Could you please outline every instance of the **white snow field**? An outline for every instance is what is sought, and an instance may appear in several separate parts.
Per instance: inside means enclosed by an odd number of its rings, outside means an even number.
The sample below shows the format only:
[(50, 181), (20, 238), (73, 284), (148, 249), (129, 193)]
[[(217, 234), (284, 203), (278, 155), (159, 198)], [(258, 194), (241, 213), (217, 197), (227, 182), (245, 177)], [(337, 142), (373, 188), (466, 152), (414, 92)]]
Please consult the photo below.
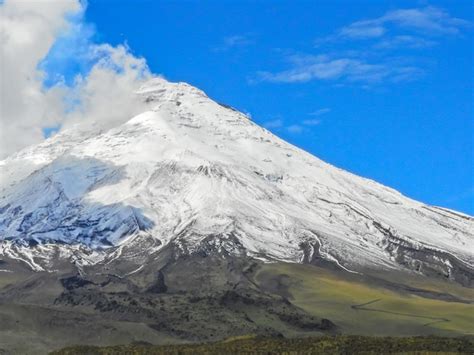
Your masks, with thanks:
[(156, 241), (150, 253), (173, 243), (186, 254), (209, 244), (224, 253), (242, 254), (268, 261), (310, 262), (316, 258), (333, 262), (351, 272), (363, 272), (364, 268), (406, 269), (417, 270), (422, 265), (430, 264), (449, 278), (458, 262), (468, 268), (474, 268), (474, 218), (464, 214), (414, 201), (385, 186), (339, 169), (280, 139), (232, 108), (216, 103), (199, 90), (185, 83), (172, 83), (156, 77), (136, 92), (149, 104), (147, 111), (112, 129), (74, 127), (58, 134), (38, 145), (27, 148), (0, 162), (0, 256), (20, 259), (36, 270), (48, 270), (48, 258), (59, 257), (82, 263), (94, 263), (104, 259), (113, 250), (116, 258), (122, 246), (148, 238)]

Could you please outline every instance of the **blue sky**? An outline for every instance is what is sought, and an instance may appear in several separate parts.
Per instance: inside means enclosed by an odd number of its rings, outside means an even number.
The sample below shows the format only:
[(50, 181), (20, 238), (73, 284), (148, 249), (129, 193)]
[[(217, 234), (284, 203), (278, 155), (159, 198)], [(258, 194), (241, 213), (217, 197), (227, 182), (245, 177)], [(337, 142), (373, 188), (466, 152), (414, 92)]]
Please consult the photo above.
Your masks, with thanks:
[(63, 76), (70, 82), (78, 72), (87, 72), (94, 61), (85, 53), (88, 42), (119, 44), (126, 43), (134, 55), (145, 58), (151, 71), (174, 81), (185, 81), (202, 89), (211, 97), (250, 114), (253, 119), (283, 138), (332, 164), (362, 176), (371, 178), (426, 203), (448, 207), (474, 215), (473, 5), (471, 1), (275, 1), (185, 1), (89, 0), (85, 14), (76, 21), (81, 30), (71, 32), (55, 44), (41, 65), (48, 74), (46, 85)]

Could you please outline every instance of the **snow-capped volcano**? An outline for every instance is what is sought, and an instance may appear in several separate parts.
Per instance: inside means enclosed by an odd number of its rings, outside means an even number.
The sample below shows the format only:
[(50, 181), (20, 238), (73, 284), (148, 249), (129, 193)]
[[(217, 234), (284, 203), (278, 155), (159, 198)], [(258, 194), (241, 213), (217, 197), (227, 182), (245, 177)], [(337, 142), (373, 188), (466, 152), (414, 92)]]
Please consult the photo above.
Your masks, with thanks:
[(199, 90), (184, 83), (171, 83), (156, 77), (137, 92), (149, 106), (147, 111), (112, 129), (82, 130), (78, 127), (60, 133), (38, 145), (23, 150), (0, 163), (0, 255), (20, 259), (37, 269), (48, 269), (52, 256), (92, 263), (120, 255), (122, 249), (132, 243), (144, 253), (153, 253), (171, 244), (185, 254), (209, 248), (223, 254), (244, 255), (270, 261), (275, 260), (295, 262), (331, 262), (351, 272), (363, 272), (367, 269), (392, 268), (440, 274), (464, 283), (470, 283), (474, 262), (474, 218), (460, 213), (426, 205), (408, 198), (394, 190), (334, 167), (280, 139), (253, 122), (245, 115), (227, 106), (216, 103)]

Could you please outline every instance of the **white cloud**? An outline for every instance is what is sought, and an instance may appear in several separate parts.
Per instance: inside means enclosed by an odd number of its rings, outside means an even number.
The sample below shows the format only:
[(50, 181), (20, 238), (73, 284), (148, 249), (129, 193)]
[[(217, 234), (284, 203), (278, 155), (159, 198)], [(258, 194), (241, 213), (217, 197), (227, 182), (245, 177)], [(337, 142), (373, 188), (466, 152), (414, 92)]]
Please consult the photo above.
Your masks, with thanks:
[(425, 48), (433, 46), (438, 43), (435, 41), (419, 37), (408, 35), (399, 35), (384, 39), (374, 45), (374, 48), (379, 49), (384, 49), (407, 48), (411, 48), (415, 49), (420, 48)]
[(454, 17), (444, 10), (439, 8), (429, 6), (424, 8), (416, 9), (400, 9), (391, 11), (379, 18), (371, 21), (384, 24), (391, 23), (399, 27), (416, 29), (433, 34), (458, 34), (462, 28), (470, 25), (470, 23), (466, 20)]
[(302, 83), (316, 80), (325, 81), (336, 81), (344, 83), (357, 83), (366, 88), (376, 84), (389, 83), (398, 83), (417, 79), (425, 72), (420, 63), (420, 58), (403, 52), (392, 55), (394, 49), (414, 49), (430, 47), (437, 44), (441, 36), (456, 35), (472, 24), (468, 21), (454, 17), (444, 10), (434, 7), (392, 10), (377, 18), (356, 21), (335, 31), (332, 35), (316, 40), (316, 47), (321, 51), (324, 45), (332, 45), (332, 53), (321, 52), (317, 55), (300, 54), (287, 56), (287, 60), (290, 64), (289, 68), (279, 71), (259, 71), (252, 82), (263, 81), (281, 83)]
[(247, 37), (248, 36), (238, 35), (232, 35), (234, 36), (229, 36), (224, 38), (224, 42), (225, 46), (229, 47), (240, 46), (250, 44), (254, 42)]
[(280, 128), (284, 126), (284, 123), (282, 119), (276, 119), (268, 121), (267, 121), (263, 123), (263, 126), (268, 129), (271, 129)]
[(1, 67), (1, 86), (0, 97), (1, 101), (0, 134), (0, 157), (33, 143), (43, 140), (42, 127), (56, 124), (60, 121), (63, 110), (61, 96), (63, 91), (60, 87), (45, 92), (42, 87), (42, 81), (44, 74), (36, 69), (39, 61), (45, 57), (58, 34), (66, 29), (68, 24), (65, 18), (66, 14), (80, 11), (80, 4), (74, 0), (66, 0), (58, 2), (9, 1), (0, 5), (0, 9)]
[[(81, 42), (84, 57), (79, 60), (89, 60), (91, 68), (75, 79), (72, 88), (60, 81), (49, 87), (43, 85), (47, 74), (38, 67), (58, 39), (65, 35), (80, 37), (74, 31), (82, 29), (75, 20), (81, 21), (85, 10), (84, 3), (78, 0), (40, 1), (7, 0), (0, 5), (1, 71), (0, 159), (30, 144), (37, 143), (44, 139), (43, 129), (56, 126), (60, 127), (79, 122), (86, 125), (92, 122), (99, 122), (106, 125), (125, 120), (138, 110), (141, 103), (136, 100), (133, 91), (145, 80), (151, 76), (144, 60), (132, 56), (125, 46), (112, 47), (106, 44), (96, 45), (89, 41)], [(69, 55), (78, 54), (72, 51)]]
[(230, 36), (224, 37), (223, 42), (220, 46), (214, 48), (214, 50), (220, 52), (229, 50), (233, 48), (241, 47), (245, 47), (247, 46), (255, 43), (255, 40), (251, 37), (253, 36), (245, 35), (232, 35)]
[(332, 110), (329, 108), (323, 108), (319, 109), (309, 114), (312, 116), (320, 116), (328, 113)]
[(310, 126), (315, 126), (321, 124), (322, 121), (319, 119), (307, 119), (302, 121), (303, 125)]
[(415, 67), (393, 62), (369, 63), (362, 59), (347, 57), (333, 58), (326, 55), (322, 55), (312, 56), (306, 55), (301, 58), (298, 56), (292, 56), (289, 61), (293, 63), (292, 68), (278, 72), (259, 72), (256, 76), (262, 81), (288, 83), (295, 83), (308, 82), (314, 80), (341, 80), (349, 82), (357, 82), (367, 84), (374, 84), (379, 83), (384, 80), (388, 80), (394, 82), (398, 82), (411, 79), (421, 74), (421, 70)]
[(74, 86), (68, 94), (80, 103), (75, 110), (68, 112), (63, 121), (65, 127), (78, 123), (85, 125), (94, 123), (106, 127), (111, 127), (127, 120), (145, 109), (145, 105), (133, 92), (145, 81), (152, 77), (144, 59), (133, 57), (125, 46), (114, 47), (104, 44), (92, 48), (101, 58), (93, 67), (86, 77), (78, 76)]
[(451, 16), (448, 12), (439, 8), (429, 6), (424, 8), (400, 9), (390, 11), (377, 18), (370, 19), (353, 22), (349, 25), (342, 28), (333, 35), (329, 36), (324, 40), (331, 41), (339, 38), (354, 39), (362, 39), (381, 38), (397, 30), (414, 31), (427, 35), (435, 36), (459, 34), (463, 28), (470, 26), (469, 21)]
[(316, 126), (321, 124), (322, 122), (322, 120), (320, 118), (315, 118), (318, 117), (319, 117), (326, 114), (330, 112), (332, 110), (329, 108), (322, 108), (320, 109), (319, 109), (310, 113), (309, 115), (315, 117), (310, 119), (306, 119), (301, 122), (304, 126)]
[(339, 37), (360, 38), (358, 39), (367, 38), (374, 38), (381, 37), (385, 34), (386, 30), (384, 27), (376, 24), (371, 24), (373, 23), (368, 24), (364, 22), (357, 22), (341, 29), (339, 33)]
[(303, 132), (303, 130), (304, 130), (302, 126), (298, 124), (294, 124), (287, 127), (286, 128), (289, 133), (294, 134), (299, 134)]
[(263, 123), (263, 126), (268, 129), (277, 131), (282, 132), (286, 132), (292, 134), (300, 134), (309, 131), (309, 128), (320, 124), (322, 120), (316, 119), (309, 119), (294, 123), (287, 123), (282, 119), (278, 118), (278, 119), (271, 120)]

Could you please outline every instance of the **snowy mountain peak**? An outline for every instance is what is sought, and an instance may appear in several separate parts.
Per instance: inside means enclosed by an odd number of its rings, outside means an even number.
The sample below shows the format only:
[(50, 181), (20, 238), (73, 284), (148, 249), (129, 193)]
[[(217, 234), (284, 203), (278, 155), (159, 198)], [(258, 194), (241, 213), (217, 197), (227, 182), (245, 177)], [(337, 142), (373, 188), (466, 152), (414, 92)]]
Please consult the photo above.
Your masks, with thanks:
[(28, 148), (1, 162), (0, 215), (0, 255), (10, 255), (45, 269), (51, 268), (51, 256), (58, 249), (65, 259), (99, 262), (127, 248), (149, 255), (171, 245), (182, 253), (201, 251), (250, 256), (268, 261), (275, 260), (298, 262), (329, 262), (351, 272), (380, 268), (412, 270), (425, 273), (438, 273), (467, 284), (473, 268), (474, 221), (472, 217), (444, 209), (428, 206), (405, 197), (394, 190), (336, 168), (289, 144), (257, 125), (240, 112), (211, 100), (202, 91), (184, 83), (171, 83), (156, 77), (136, 91), (148, 104), (148, 110), (111, 129), (92, 132), (65, 131), (36, 146)]
[(156, 77), (151, 79), (141, 86), (136, 92), (137, 94), (145, 97), (150, 100), (159, 101), (172, 100), (176, 100), (180, 97), (184, 96), (207, 97), (207, 95), (202, 91), (184, 82), (173, 83), (166, 80), (160, 77)]

